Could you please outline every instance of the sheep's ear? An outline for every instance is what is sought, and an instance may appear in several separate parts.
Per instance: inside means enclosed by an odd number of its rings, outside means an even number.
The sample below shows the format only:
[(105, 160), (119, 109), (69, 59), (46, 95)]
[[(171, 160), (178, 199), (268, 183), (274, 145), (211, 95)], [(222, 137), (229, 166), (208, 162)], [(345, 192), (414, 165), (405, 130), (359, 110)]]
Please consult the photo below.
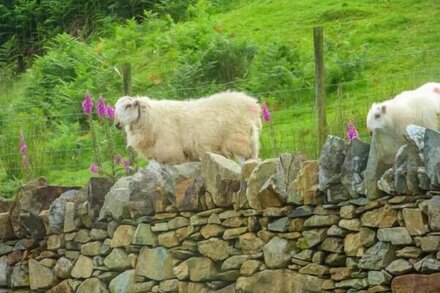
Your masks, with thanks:
[(381, 108), (381, 112), (385, 114), (386, 112), (386, 105), (382, 105)]

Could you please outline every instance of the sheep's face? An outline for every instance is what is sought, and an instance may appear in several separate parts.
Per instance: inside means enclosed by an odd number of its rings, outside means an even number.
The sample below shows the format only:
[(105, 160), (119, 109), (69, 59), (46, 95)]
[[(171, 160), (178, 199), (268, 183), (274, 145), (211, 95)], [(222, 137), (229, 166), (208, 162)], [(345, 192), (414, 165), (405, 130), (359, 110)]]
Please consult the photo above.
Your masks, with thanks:
[(373, 104), (368, 113), (366, 122), (367, 124), (367, 129), (370, 135), (371, 136), (374, 130), (377, 128), (385, 127), (386, 125), (386, 105), (382, 103), (376, 104), (378, 103), (373, 103)]
[(123, 128), (131, 124), (136, 122), (139, 118), (140, 113), (139, 108), (140, 107), (139, 102), (135, 99), (131, 97), (126, 96), (121, 98), (116, 102), (115, 107), (115, 118), (114, 123), (117, 128)]

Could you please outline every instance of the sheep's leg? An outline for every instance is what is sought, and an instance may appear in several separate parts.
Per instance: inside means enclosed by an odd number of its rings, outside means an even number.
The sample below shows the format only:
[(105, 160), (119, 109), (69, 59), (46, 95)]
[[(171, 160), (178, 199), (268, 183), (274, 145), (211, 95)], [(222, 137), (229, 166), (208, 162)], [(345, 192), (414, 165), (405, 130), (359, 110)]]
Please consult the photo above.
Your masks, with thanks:
[(182, 163), (186, 161), (184, 153), (181, 148), (177, 145), (176, 144), (164, 143), (158, 143), (155, 147), (155, 158), (158, 162), (166, 164), (178, 164)]

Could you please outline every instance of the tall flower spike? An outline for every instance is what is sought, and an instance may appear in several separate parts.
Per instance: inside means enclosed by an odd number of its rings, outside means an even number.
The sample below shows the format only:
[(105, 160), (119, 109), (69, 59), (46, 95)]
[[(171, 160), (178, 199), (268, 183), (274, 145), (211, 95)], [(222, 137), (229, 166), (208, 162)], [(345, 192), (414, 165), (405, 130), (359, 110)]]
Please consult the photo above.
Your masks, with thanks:
[(271, 121), (272, 118), (267, 105), (264, 101), (262, 104), (262, 117), (264, 122), (268, 122)]
[(82, 107), (83, 111), (86, 115), (90, 115), (93, 109), (93, 102), (91, 97), (89, 93), (86, 93), (86, 94), (82, 103)]
[(104, 99), (101, 95), (98, 100), (97, 109), (97, 113), (100, 118), (103, 118), (107, 116), (107, 107), (105, 103)]
[(352, 122), (350, 121), (348, 124), (347, 133), (347, 137), (350, 141), (354, 139), (359, 137), (359, 134), (356, 128)]
[(20, 145), (19, 150), (22, 155), (25, 155), (27, 152), (27, 147), (24, 137), (23, 133), (21, 133), (20, 136)]
[(91, 164), (89, 170), (90, 172), (95, 174), (100, 172), (100, 168), (96, 165), (95, 164)]
[(107, 116), (110, 120), (114, 120), (115, 112), (114, 108), (112, 106), (108, 105), (106, 105), (106, 108)]

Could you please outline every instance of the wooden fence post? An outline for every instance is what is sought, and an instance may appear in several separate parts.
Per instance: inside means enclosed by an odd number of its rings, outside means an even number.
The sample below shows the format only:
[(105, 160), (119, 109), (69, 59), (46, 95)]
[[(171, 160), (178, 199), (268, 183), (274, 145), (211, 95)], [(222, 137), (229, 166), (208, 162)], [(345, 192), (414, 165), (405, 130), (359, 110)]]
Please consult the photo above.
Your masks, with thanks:
[(129, 96), (132, 94), (132, 87), (131, 68), (131, 64), (129, 63), (124, 63), (122, 66), (123, 88), (124, 94), (124, 95)]
[(322, 27), (316, 27), (313, 29), (314, 43), (315, 69), (315, 85), (316, 107), (317, 114), (318, 138), (318, 152), (326, 141), (327, 132), (326, 103), (325, 78), (324, 66), (323, 43), (323, 31)]
[[(132, 83), (131, 64), (129, 63), (124, 63), (123, 65), (122, 63), (122, 68), (123, 88), (123, 92), (125, 96), (131, 96), (132, 92)], [(135, 151), (130, 147), (128, 149), (127, 148), (128, 158), (130, 166), (134, 166), (135, 161), (137, 156)], [(132, 170), (133, 172), (136, 170)]]

